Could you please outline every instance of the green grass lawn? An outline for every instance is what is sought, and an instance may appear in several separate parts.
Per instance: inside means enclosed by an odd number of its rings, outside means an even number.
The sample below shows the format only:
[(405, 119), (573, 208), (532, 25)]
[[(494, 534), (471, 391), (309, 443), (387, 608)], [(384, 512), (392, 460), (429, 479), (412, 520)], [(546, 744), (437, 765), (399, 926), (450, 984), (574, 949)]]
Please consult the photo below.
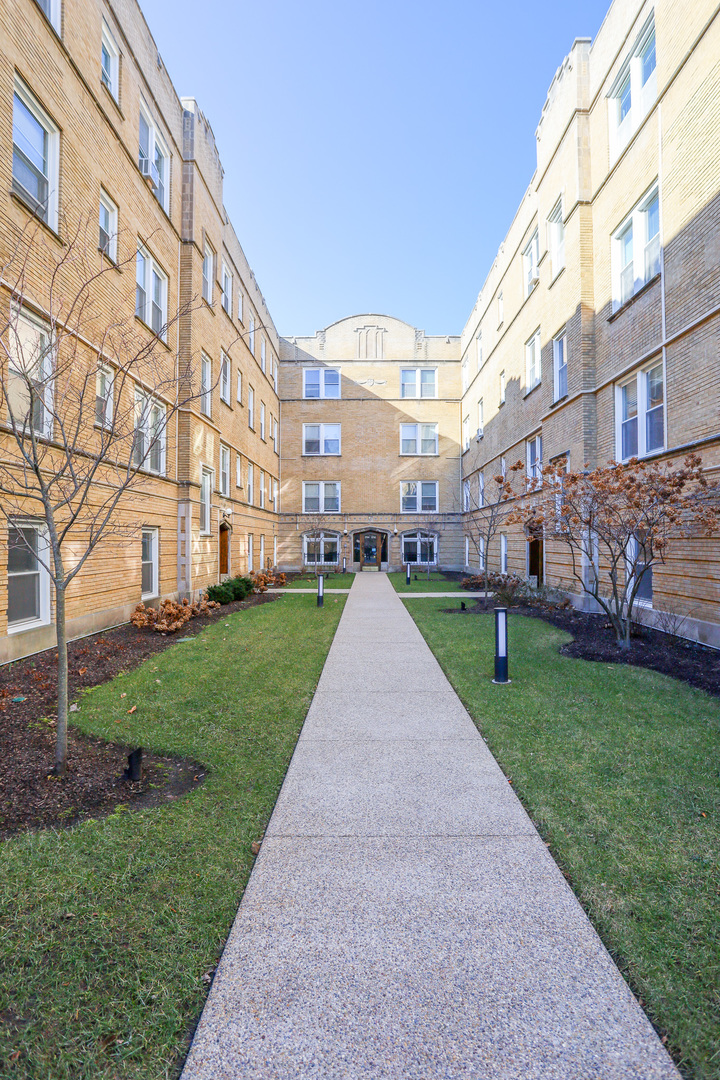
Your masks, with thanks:
[[(328, 589), (350, 589), (355, 578), (355, 573), (347, 573), (343, 574), (342, 572), (325, 575), (325, 588)], [(317, 580), (313, 574), (301, 579), (290, 582), (286, 587), (288, 589), (312, 589), (317, 590)]]
[(493, 686), (494, 622), (492, 615), (443, 615), (445, 603), (427, 600), (408, 603), (408, 609), (571, 883), (602, 938), (687, 1077), (697, 1080), (719, 1080), (720, 1064), (720, 701), (680, 682), (648, 670), (561, 657), (557, 649), (569, 636), (539, 620), (509, 615), (510, 686)]
[(453, 579), (447, 579), (440, 573), (436, 571), (431, 571), (429, 579), (426, 570), (419, 568), (411, 571), (411, 580), (410, 587), (406, 586), (406, 576), (405, 571), (388, 573), (388, 577), (396, 590), (400, 592), (461, 592), (459, 582)]
[(45, 831), (0, 842), (0, 1075), (35, 1080), (162, 1079), (177, 1076), (191, 1025), (198, 1017), (209, 987), (202, 977), (215, 967), (252, 867), (251, 842), (260, 837), (269, 818), (343, 608), (344, 596), (318, 610), (312, 597), (294, 597), (228, 615), (188, 643), (178, 643), (134, 670), (84, 695), (74, 722), (95, 735), (197, 759), (212, 770), (204, 784), (191, 794), (158, 809), (136, 812), (120, 809), (103, 821), (88, 821), (66, 832)]

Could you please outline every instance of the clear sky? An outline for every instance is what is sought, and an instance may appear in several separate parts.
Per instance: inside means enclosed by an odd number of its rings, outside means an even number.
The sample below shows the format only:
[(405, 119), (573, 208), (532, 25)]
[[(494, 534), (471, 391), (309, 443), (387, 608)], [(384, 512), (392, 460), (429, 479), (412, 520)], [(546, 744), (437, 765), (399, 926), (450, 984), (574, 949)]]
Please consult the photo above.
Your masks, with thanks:
[(194, 96), (213, 127), (225, 173), (225, 205), (281, 335), (307, 335), (343, 317), (364, 311), (394, 315), (432, 334), (455, 334), (461, 331), (535, 168), (535, 131), (550, 82), (576, 37), (596, 36), (610, 0), (554, 0), (489, 3), (484, 0), (445, 0), (443, 5), (422, 0), (238, 0), (234, 3), (141, 0), (141, 6), (179, 96)]

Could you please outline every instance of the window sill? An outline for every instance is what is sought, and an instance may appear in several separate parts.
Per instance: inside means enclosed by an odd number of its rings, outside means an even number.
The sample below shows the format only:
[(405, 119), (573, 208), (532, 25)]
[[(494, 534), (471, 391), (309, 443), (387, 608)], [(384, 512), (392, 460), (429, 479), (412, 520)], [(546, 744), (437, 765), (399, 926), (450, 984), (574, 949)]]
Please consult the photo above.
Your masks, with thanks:
[(203, 305), (210, 310), (213, 315), (217, 315), (212, 301), (210, 301), (203, 295), (201, 298)]
[(98, 246), (98, 252), (107, 260), (111, 267), (115, 269), (118, 273), (122, 273), (122, 270), (118, 264), (116, 259), (109, 255), (106, 250)]
[(112, 103), (121, 118), (125, 121), (125, 116), (122, 110), (118, 99), (114, 96), (112, 92), (101, 79), (100, 84), (102, 88), (102, 91)]
[(555, 408), (563, 402), (567, 400), (568, 394), (566, 394), (554, 400), (551, 404), (550, 408)]
[(340, 453), (336, 454), (324, 454), (306, 453), (304, 452), (300, 455), (303, 457), (313, 458), (334, 457), (339, 457), (343, 456)]
[(610, 315), (607, 320), (610, 324), (618, 318), (628, 309), (656, 283), (661, 278), (659, 271), (642, 286), (627, 300)]
[(141, 599), (143, 603), (159, 599), (159, 592), (152, 592), (150, 593), (145, 593), (141, 594)]
[(419, 457), (426, 458), (436, 458), (440, 457), (439, 452), (427, 453), (417, 452), (413, 453), (405, 452), (406, 453), (400, 452), (398, 456), (405, 458)]
[(25, 620), (16, 624), (8, 624), (7, 632), (8, 636), (33, 630), (52, 625), (51, 620), (47, 619), (34, 619), (30, 620)]
[(565, 265), (563, 265), (552, 278), (547, 288), (552, 288), (558, 280), (565, 272)]
[(12, 188), (8, 191), (11, 197), (25, 212), (30, 214), (35, 221), (54, 239), (64, 247), (65, 245), (56, 229), (38, 215), (29, 202), (20, 195)]
[(151, 326), (144, 321), (139, 315), (135, 314), (134, 318), (138, 322), (146, 329), (149, 331), (159, 344), (163, 345), (166, 350), (171, 351), (168, 342), (153, 330)]
[(532, 394), (542, 385), (542, 381), (540, 380), (531, 387), (531, 388), (527, 390), (523, 396), (523, 400), (527, 398)]
[(231, 410), (233, 408), (232, 404), (230, 400), (226, 399), (221, 396), (219, 400)]

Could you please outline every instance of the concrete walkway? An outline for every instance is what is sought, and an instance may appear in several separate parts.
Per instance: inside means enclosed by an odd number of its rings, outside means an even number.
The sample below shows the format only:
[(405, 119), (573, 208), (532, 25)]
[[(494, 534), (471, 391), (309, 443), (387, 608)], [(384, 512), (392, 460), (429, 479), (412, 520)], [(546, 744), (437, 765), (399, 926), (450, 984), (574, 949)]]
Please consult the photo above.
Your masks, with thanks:
[(201, 1020), (181, 1080), (422, 1080), (456, 1078), (467, 1080), (678, 1080), (678, 1073), (386, 576), (357, 575)]

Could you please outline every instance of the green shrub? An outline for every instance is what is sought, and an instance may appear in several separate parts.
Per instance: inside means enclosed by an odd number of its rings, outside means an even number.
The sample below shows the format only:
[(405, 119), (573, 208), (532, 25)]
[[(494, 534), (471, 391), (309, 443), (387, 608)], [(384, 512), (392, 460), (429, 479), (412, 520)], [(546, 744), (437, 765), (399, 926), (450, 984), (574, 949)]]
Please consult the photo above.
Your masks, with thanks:
[(224, 583), (224, 586), (232, 591), (232, 598), (237, 601), (243, 600), (253, 591), (253, 582), (248, 576), (243, 577), (239, 576)]
[(222, 604), (229, 604), (234, 598), (233, 592), (229, 587), (229, 583), (224, 583), (209, 586), (205, 591), (206, 599), (212, 601)]

